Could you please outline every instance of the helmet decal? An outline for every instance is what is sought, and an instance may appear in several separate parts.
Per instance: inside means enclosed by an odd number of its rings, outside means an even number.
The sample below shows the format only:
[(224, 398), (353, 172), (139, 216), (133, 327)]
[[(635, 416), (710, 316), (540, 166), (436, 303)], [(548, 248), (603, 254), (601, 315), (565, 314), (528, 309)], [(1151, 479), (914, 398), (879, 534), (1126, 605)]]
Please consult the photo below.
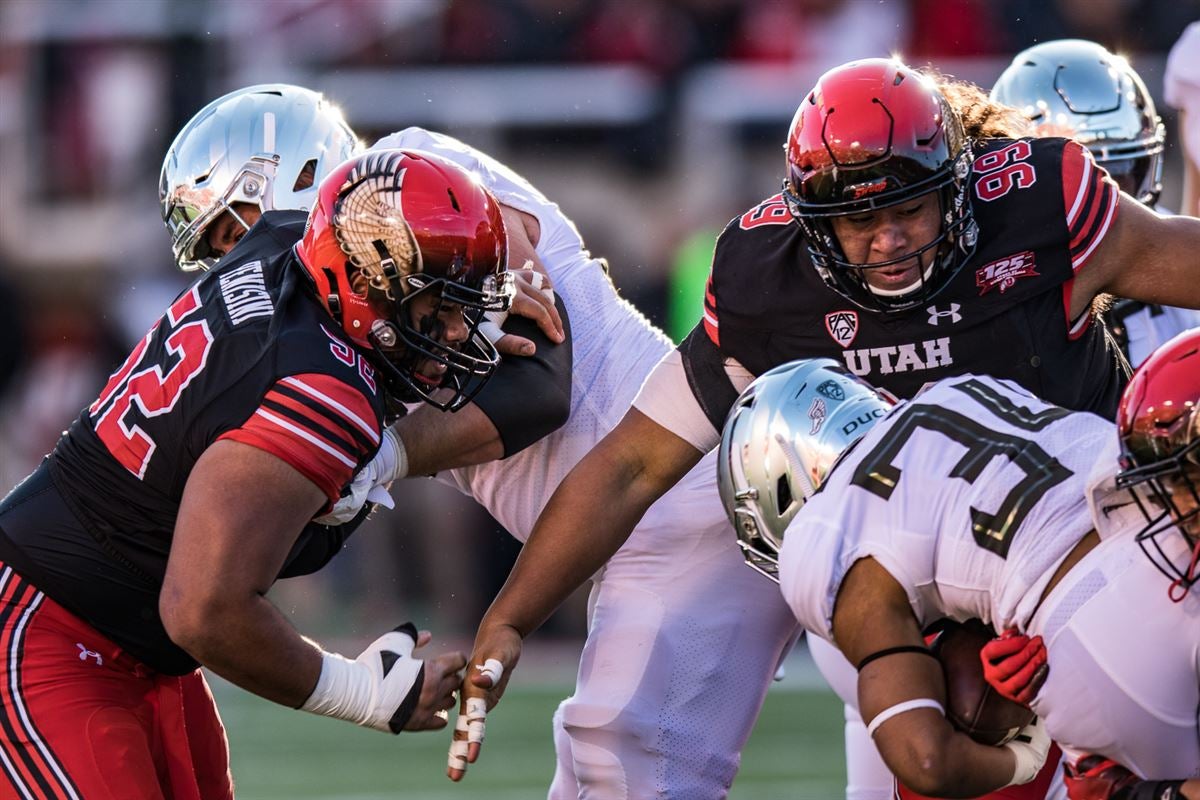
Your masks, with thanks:
[[(346, 161), (323, 180), (304, 235), (294, 252), (312, 282), (318, 298), (354, 343), (371, 357), (390, 397), (397, 402), (423, 401), (453, 411), (468, 403), (498, 365), (499, 355), (479, 329), (485, 311), (506, 309), (514, 293), (512, 276), (507, 273), (507, 241), (499, 203), (467, 170), (437, 155), (412, 150), (377, 150)], [(449, 341), (448, 325), (459, 330), (458, 319), (466, 329), (459, 341)]]
[(405, 168), (396, 168), (403, 155), (395, 151), (380, 151), (365, 158), (350, 171), (334, 207), (333, 229), (341, 250), (372, 286), (392, 300), (396, 300), (394, 282), (421, 272), (420, 255), (412, 230), (403, 217), (401, 197)]

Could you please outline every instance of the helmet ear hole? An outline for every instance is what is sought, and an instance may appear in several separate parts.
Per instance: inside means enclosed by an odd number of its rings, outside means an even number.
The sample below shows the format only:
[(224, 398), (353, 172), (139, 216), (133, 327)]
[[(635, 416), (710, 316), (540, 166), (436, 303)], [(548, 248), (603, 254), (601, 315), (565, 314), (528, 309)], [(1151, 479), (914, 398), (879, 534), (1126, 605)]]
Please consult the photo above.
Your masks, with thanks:
[(316, 158), (307, 161), (298, 173), (292, 188), (293, 192), (301, 191), (312, 187), (315, 183), (317, 164)]
[(783, 474), (778, 477), (776, 490), (777, 506), (777, 515), (782, 517), (792, 505), (794, 500), (787, 474)]

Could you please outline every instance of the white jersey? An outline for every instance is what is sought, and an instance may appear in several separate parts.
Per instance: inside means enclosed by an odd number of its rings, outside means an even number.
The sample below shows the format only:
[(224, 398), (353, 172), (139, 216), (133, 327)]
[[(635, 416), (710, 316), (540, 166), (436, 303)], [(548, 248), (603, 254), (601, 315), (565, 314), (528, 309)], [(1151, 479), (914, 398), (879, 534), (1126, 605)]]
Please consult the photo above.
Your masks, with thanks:
[(1097, 455), (1116, 434), (1113, 425), (1097, 416), (1048, 405), (1014, 384), (987, 377), (968, 375), (940, 381), (894, 409), (856, 444), (789, 525), (781, 552), (780, 577), (784, 597), (804, 627), (831, 641), (834, 603), (843, 577), (858, 558), (873, 557), (905, 588), (917, 620), (924, 625), (946, 616), (958, 620), (979, 618), (1000, 630), (1015, 626), (1023, 631), (1057, 565), (1093, 526), (1085, 490)]
[(374, 148), (407, 148), (433, 152), (473, 172), (500, 202), (536, 217), (540, 225), (540, 236), (536, 250), (566, 308), (571, 328), (573, 367), (569, 420), (558, 430), (507, 459), (454, 470), (437, 476), (480, 502), (511, 533), (523, 542), (555, 489), (574, 465), (620, 421), (649, 372), (673, 347), (672, 342), (629, 303), (619, 296), (608, 275), (604, 261), (591, 257), (573, 223), (560, 209), (520, 175), (491, 157), (451, 137), (413, 127), (381, 139)]
[(1200, 327), (1200, 311), (1168, 306), (1147, 305), (1122, 319), (1128, 341), (1128, 352), (1130, 365), (1137, 368), (1155, 349), (1181, 332)]

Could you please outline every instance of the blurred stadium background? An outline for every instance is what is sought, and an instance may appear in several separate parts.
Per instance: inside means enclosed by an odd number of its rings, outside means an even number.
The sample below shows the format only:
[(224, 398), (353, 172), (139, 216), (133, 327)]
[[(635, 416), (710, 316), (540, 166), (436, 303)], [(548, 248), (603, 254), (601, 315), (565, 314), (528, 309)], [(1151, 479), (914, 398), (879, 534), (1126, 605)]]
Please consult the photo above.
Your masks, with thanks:
[[(1016, 51), (1039, 41), (1070, 36), (1087, 37), (1129, 56), (1159, 102), (1168, 132), (1164, 206), (1179, 201), (1180, 159), (1172, 110), (1160, 103), (1165, 53), (1200, 10), (1195, 0), (257, 0), (4, 0), (0, 5), (0, 483), (7, 489), (27, 473), (187, 279), (173, 270), (156, 202), (158, 169), (174, 133), (207, 101), (240, 85), (292, 81), (327, 93), (366, 142), (411, 124), (449, 132), (499, 157), (530, 178), (574, 218), (593, 252), (607, 257), (620, 290), (678, 339), (695, 323), (713, 239), (728, 218), (778, 189), (787, 124), (803, 93), (822, 71), (850, 58), (898, 53), (910, 62), (989, 86)], [(534, 638), (502, 709), (489, 724), (489, 747), (461, 788), (442, 778), (446, 736), (389, 738), (296, 715), (217, 683), (234, 750), (234, 769), (244, 798), (532, 797), (543, 791), (553, 769), (548, 716), (570, 687), (583, 624), (582, 598), (577, 598)], [(376, 516), (323, 573), (279, 584), (271, 595), (303, 631), (353, 653), (386, 626), (408, 618), (435, 632), (435, 646), (468, 648), (474, 625), (514, 559), (517, 547), (485, 513), (453, 491), (431, 480), (410, 480), (395, 490), (399, 511)], [(734, 797), (835, 797), (842, 786), (840, 710), (801, 652), (771, 695), (734, 790)]]

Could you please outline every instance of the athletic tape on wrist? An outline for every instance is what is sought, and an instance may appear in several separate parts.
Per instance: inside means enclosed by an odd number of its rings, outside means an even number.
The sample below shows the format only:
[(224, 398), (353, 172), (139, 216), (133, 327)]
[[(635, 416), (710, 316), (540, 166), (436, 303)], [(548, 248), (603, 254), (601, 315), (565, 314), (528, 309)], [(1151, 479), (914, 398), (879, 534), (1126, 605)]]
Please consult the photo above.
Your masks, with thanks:
[(878, 728), (885, 722), (903, 713), (922, 708), (932, 708), (944, 715), (945, 711), (941, 703), (931, 698), (917, 698), (896, 704), (882, 711), (872, 719), (867, 728), (868, 735), (873, 737)]
[(377, 481), (382, 485), (407, 477), (409, 468), (409, 464), (406, 450), (403, 440), (392, 427), (387, 427), (383, 433), (385, 448), (390, 443), (391, 448), (390, 452), (394, 457), (391, 463), (383, 464), (387, 471), (381, 471)]
[[(1015, 756), (1014, 774), (1007, 786), (1022, 785), (1034, 780), (1040, 772), (1049, 749), (1050, 741), (1048, 736), (1043, 729), (1025, 737), (1025, 741), (1021, 741), (1020, 733), (1017, 739), (1005, 745)], [(1025, 728), (1038, 725), (1038, 720), (1036, 720)], [(1040, 745), (1034, 743), (1036, 738), (1042, 740)], [(1040, 737), (1035, 736), (1040, 733)]]

